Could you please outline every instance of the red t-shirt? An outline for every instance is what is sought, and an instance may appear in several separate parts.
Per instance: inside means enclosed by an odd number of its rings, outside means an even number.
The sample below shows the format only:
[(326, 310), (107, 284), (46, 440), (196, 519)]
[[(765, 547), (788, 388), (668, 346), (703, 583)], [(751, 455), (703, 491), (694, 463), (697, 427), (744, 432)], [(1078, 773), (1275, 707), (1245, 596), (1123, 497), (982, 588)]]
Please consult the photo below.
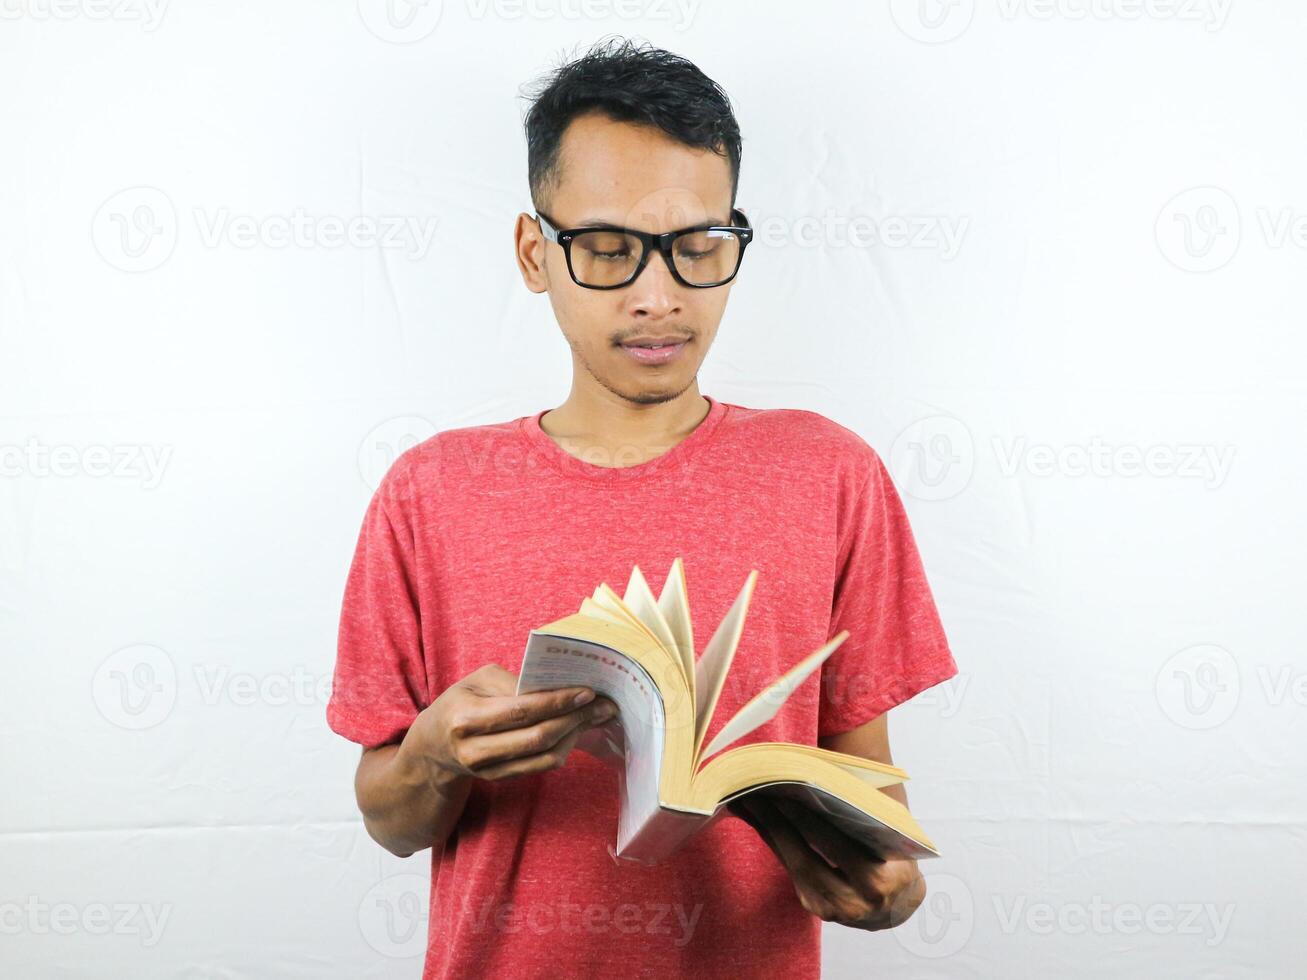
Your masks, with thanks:
[[(602, 581), (621, 594), (636, 564), (657, 594), (676, 556), (683, 557), (696, 651), (701, 651), (754, 568), (759, 572), (739, 646), (707, 738), (762, 687), (844, 628), (851, 635), (770, 721), (742, 740), (815, 743), (818, 736), (851, 730), (957, 672), (901, 502), (878, 454), (856, 433), (812, 411), (749, 408), (708, 398), (711, 410), (692, 433), (660, 456), (630, 467), (601, 465), (568, 455), (540, 427), (542, 412), (501, 423), (444, 431), (404, 453), (390, 469), (368, 507), (345, 590), (328, 724), (343, 737), (370, 747), (400, 740), (418, 713), (449, 685), (489, 662), (517, 673), (529, 630), (574, 612)], [(729, 815), (693, 837), (660, 866), (614, 862), (619, 796), (616, 770), (575, 751), (560, 769), (512, 780), (476, 782), (454, 836), (434, 855), (425, 977), (818, 977), (821, 921), (804, 910), (783, 867), (747, 823)]]

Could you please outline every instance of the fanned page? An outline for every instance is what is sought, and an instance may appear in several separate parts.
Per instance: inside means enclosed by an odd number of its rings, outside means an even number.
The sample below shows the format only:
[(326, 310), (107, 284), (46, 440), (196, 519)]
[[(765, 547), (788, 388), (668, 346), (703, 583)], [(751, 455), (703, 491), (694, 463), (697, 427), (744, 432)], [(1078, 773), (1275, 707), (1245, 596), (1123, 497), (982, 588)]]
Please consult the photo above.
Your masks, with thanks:
[(739, 710), (721, 729), (699, 756), (699, 760), (705, 759), (751, 732), (774, 717), (788, 698), (849, 636), (849, 632), (844, 630), (816, 651), (805, 658), (758, 694)]
[(695, 700), (696, 711), (695, 730), (695, 769), (700, 757), (700, 748), (738, 645), (752, 592), (758, 576), (757, 570), (751, 570), (745, 584), (728, 612), (723, 618), (696, 665)]
[(697, 704), (696, 683), (696, 660), (692, 624), (688, 602), (688, 594), (682, 559), (678, 556), (674, 561), (658, 598), (658, 607), (671, 632), (674, 642), (674, 648), (680, 655), (687, 681), (690, 703)]
[(651, 628), (605, 583), (601, 583), (594, 593), (594, 601), (606, 609), (620, 621), (641, 631), (657, 642), (662, 643)]
[(646, 628), (659, 642), (665, 649), (672, 653), (688, 686), (689, 680), (684, 660), (678, 648), (671, 630), (660, 609), (643, 575), (637, 566), (633, 566), (632, 571), (623, 600), (625, 604), (641, 621)]

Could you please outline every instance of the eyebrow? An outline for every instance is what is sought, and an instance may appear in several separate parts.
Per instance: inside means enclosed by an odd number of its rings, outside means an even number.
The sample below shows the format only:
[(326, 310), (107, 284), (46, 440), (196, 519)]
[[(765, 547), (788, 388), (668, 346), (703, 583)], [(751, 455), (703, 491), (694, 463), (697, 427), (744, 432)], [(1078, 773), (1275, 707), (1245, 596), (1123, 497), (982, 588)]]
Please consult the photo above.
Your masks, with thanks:
[[(585, 228), (590, 227), (623, 227), (619, 222), (595, 217), (588, 217), (579, 220), (573, 227)], [(716, 216), (711, 216), (704, 219), (704, 221), (685, 226), (690, 227), (700, 224), (715, 226), (730, 226), (733, 222), (728, 218), (723, 220)]]

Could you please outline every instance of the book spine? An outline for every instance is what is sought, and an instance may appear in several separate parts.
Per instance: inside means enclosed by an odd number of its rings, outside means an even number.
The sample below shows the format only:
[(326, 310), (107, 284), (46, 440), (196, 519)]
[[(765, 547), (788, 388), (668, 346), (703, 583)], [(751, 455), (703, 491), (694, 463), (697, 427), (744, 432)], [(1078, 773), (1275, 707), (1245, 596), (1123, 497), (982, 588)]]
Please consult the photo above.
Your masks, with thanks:
[(661, 807), (612, 853), (615, 858), (646, 864), (658, 864), (689, 837), (711, 823), (724, 808), (710, 814)]

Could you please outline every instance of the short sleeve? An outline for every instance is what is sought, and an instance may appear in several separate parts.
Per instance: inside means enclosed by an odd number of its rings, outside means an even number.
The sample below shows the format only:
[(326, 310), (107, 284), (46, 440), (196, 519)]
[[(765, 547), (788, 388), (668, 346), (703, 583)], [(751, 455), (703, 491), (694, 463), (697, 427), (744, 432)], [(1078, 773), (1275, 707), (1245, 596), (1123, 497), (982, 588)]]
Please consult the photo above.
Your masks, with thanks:
[(822, 666), (818, 736), (834, 735), (857, 728), (920, 692), (955, 675), (957, 671), (915, 543), (902, 502), (879, 455), (865, 443), (866, 462), (858, 467), (863, 475), (858, 489), (840, 501), (837, 537), (837, 565), (829, 636), (847, 629), (850, 635)]
[(326, 718), (331, 730), (369, 749), (400, 740), (429, 699), (416, 586), (414, 536), (404, 516), (403, 496), (394, 490), (403, 477), (399, 461), (388, 474), (368, 505), (347, 578), (339, 622), (337, 654)]

